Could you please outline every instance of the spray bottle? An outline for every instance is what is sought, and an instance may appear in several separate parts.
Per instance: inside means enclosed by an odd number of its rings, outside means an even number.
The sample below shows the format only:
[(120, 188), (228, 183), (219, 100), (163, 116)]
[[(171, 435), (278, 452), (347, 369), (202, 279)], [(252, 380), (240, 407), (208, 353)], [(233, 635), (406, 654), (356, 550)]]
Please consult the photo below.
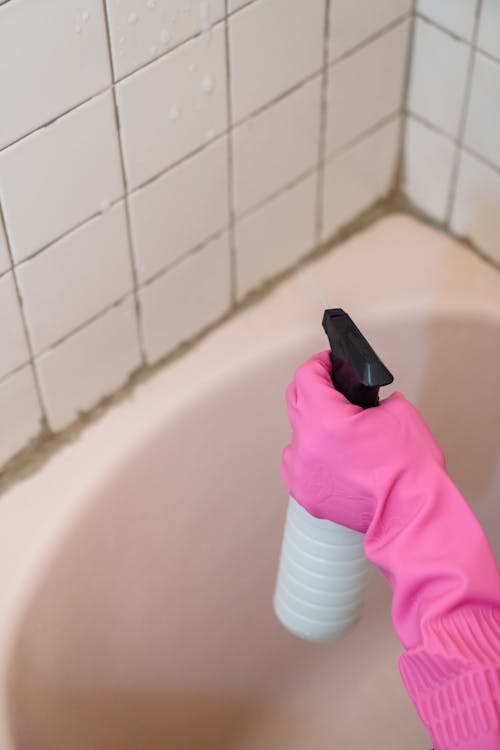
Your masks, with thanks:
[[(368, 572), (368, 564), (363, 547), (363, 534), (330, 521), (312, 517), (294, 498), (290, 497), (285, 526), (274, 603), (275, 611), (279, 620), (292, 633), (307, 640), (316, 641), (334, 640), (352, 626), (359, 618)], [(393, 377), (348, 315), (341, 309), (326, 309), (322, 324), (330, 342), (332, 365), (332, 380), (334, 387), (353, 403), (365, 408), (377, 407), (379, 387), (391, 383)]]

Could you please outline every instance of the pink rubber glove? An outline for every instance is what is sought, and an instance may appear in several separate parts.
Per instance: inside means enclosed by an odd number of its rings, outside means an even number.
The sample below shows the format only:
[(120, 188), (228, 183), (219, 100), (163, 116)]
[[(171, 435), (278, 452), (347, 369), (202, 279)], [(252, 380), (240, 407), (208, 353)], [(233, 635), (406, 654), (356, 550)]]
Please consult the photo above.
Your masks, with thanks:
[(378, 407), (365, 410), (349, 403), (332, 385), (329, 351), (311, 358), (297, 372), (287, 391), (287, 405), (293, 433), (291, 444), (284, 449), (281, 475), (290, 494), (313, 516), (325, 518), (366, 533), (365, 550), (368, 558), (382, 570), (393, 590), (392, 616), (396, 631), (406, 650), (398, 662), (402, 678), (421, 718), (426, 725), (437, 750), (500, 750), (500, 576), (491, 549), (477, 520), (446, 472), (443, 454), (417, 410), (399, 392), (382, 401)]

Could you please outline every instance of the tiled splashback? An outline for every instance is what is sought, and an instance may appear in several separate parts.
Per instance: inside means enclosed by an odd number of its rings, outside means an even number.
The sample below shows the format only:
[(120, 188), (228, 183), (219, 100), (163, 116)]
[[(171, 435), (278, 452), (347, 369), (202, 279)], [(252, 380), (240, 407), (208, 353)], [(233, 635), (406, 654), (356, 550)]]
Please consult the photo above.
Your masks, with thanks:
[(408, 99), (408, 115), (406, 127), (403, 189), (414, 205), (457, 235), (466, 237), (489, 257), (500, 264), (500, 0), (417, 0)]
[(228, 312), (244, 296), (303, 257), (391, 190), (398, 160), (410, 26), (410, 0), (356, 3), (346, 0), (72, 0), (8, 0), (0, 5), (0, 317), (0, 463), (4, 463), (37, 436), (62, 429), (119, 387), (142, 365), (156, 362)]
[(230, 311), (247, 294), (291, 266), (391, 191), (402, 174), (399, 188), (416, 208), (454, 233), (466, 237), (496, 263), (500, 257), (500, 0), (211, 0), (0, 0), (0, 466), (35, 439), (62, 429), (120, 387), (139, 368), (158, 361)]

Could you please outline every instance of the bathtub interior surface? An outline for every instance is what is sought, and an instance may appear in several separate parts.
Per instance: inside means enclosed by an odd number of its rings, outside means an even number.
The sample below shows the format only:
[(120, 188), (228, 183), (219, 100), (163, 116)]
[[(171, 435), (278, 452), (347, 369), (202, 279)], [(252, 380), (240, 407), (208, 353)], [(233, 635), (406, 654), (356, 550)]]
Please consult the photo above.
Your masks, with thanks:
[[(390, 593), (384, 580), (373, 570), (362, 620), (346, 637), (332, 644), (307, 644), (286, 633), (273, 615), (272, 598), (287, 500), (278, 473), (280, 451), (290, 435), (282, 393), (297, 363), (326, 345), (320, 328), (322, 306), (305, 290), (304, 279), (292, 278), (259, 304), (215, 332), (187, 356), (139, 388), (130, 403), (119, 406), (38, 475), (19, 485), (0, 504), (0, 535), (18, 535), (18, 545), (11, 544), (10, 574), (25, 582), (26, 595), (19, 597), (5, 660), (5, 732), (9, 731), (12, 750), (124, 750), (133, 749), (337, 750), (425, 750), (431, 744), (406, 695), (396, 667), (401, 648), (390, 627)], [(313, 265), (306, 281), (351, 313), (395, 374), (396, 384), (421, 408), (445, 450), (450, 471), (474, 507), (500, 560), (499, 459), (500, 281), (495, 271), (445, 236), (403, 217), (388, 218)], [(36, 504), (37, 523), (30, 525), (21, 520)], [(19, 546), (24, 543), (34, 553), (28, 566)]]

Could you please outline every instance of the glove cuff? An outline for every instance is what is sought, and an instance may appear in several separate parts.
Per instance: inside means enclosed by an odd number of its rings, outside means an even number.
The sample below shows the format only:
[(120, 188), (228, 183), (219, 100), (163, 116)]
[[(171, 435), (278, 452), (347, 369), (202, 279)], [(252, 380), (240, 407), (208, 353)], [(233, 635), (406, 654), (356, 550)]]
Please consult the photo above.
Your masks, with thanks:
[(481, 748), (490, 746), (481, 744), (481, 737), (500, 736), (500, 613), (498, 609), (466, 606), (433, 621), (422, 623), (422, 644), (409, 650), (400, 657), (399, 666), (403, 680), (421, 718), (433, 739), (436, 749), (443, 750), (454, 748)]

